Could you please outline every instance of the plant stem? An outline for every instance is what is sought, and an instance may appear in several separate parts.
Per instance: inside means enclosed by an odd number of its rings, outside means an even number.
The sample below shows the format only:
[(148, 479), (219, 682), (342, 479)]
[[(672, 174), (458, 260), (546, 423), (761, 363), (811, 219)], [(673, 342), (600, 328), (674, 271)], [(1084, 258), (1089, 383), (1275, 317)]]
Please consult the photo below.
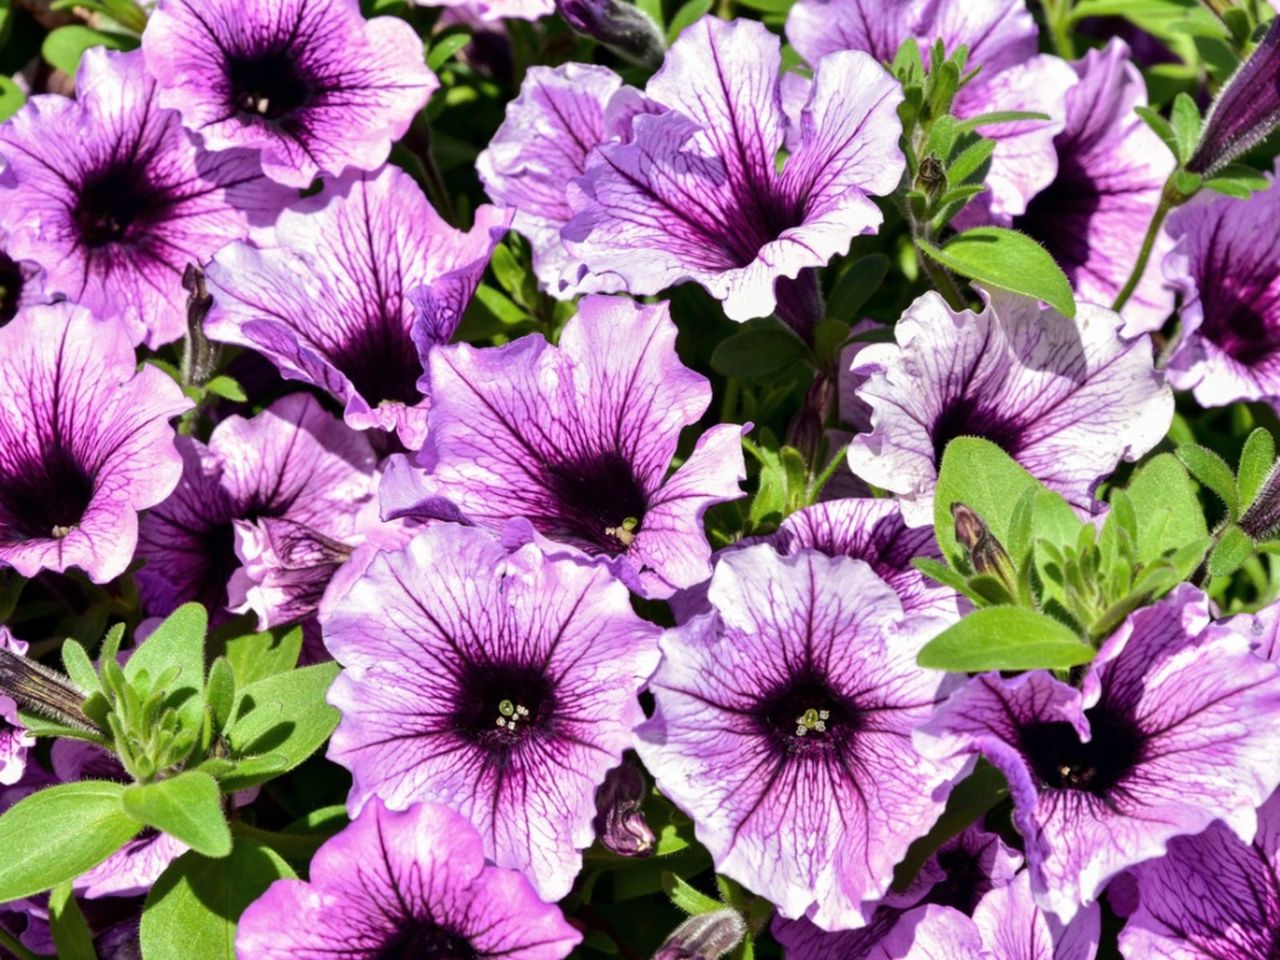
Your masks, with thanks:
[(1070, 28), (1072, 0), (1042, 0), (1046, 20), (1055, 52), (1065, 60), (1075, 60), (1075, 47)]
[(0, 927), (0, 947), (12, 954), (20, 960), (47, 960), (43, 956), (35, 953), (24, 946), (14, 937), (4, 929)]
[(262, 829), (240, 820), (232, 820), (231, 825), (232, 833), (270, 848), (286, 859), (299, 862), (308, 861), (325, 842), (330, 839), (330, 835), (314, 833), (298, 834), (284, 833)]
[(1118, 312), (1125, 306), (1137, 287), (1145, 273), (1154, 244), (1166, 218), (1173, 208), (1188, 199), (1173, 187), (1172, 178), (1166, 184), (1159, 203), (1152, 217), (1133, 268), (1125, 284), (1116, 297), (1111, 309)]
[(935, 262), (917, 246), (916, 251), (918, 261), (935, 288), (943, 297), (954, 311), (962, 311), (966, 308), (966, 304), (958, 286), (945, 268)]

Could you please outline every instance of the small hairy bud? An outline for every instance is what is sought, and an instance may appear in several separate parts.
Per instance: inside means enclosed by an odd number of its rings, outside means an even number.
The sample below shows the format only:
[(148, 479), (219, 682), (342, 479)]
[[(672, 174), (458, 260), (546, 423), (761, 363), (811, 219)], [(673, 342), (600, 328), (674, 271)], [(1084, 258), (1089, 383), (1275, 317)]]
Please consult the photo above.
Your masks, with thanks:
[(626, 0), (556, 0), (556, 7), (561, 16), (576, 31), (598, 41), (620, 55), (641, 65), (655, 67), (662, 62), (665, 51), (664, 40), (657, 26), (649, 16)]
[(747, 932), (746, 924), (738, 912), (730, 907), (720, 910), (691, 917), (674, 930), (654, 956), (653, 960), (717, 960), (739, 944)]
[(1280, 16), (1272, 22), (1264, 39), (1223, 88), (1210, 109), (1198, 146), (1186, 166), (1189, 171), (1210, 177), (1265, 138), (1280, 122)]
[(96, 732), (97, 727), (83, 710), (85, 695), (72, 684), (69, 678), (34, 661), (0, 647), (0, 695), (9, 696), (21, 709), (71, 727)]

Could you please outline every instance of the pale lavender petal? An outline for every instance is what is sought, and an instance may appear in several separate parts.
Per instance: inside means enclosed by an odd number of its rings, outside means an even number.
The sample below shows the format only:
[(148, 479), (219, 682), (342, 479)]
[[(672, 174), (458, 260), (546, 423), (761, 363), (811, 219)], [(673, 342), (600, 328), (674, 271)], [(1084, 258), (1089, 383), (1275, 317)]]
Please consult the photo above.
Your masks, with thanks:
[(1031, 873), (1024, 871), (1010, 883), (986, 894), (974, 911), (973, 918), (992, 960), (1094, 960), (1100, 935), (1100, 909), (1097, 902), (1082, 910), (1065, 926), (1053, 916), (1042, 911), (1031, 892)]
[[(11, 786), (21, 781), (27, 766), (27, 753), (35, 744), (35, 740), (19, 722), (17, 704), (10, 698), (0, 693), (0, 786)], [(0, 624), (0, 648), (16, 654), (26, 654), (28, 647), (27, 643), (14, 637), (4, 626)]]

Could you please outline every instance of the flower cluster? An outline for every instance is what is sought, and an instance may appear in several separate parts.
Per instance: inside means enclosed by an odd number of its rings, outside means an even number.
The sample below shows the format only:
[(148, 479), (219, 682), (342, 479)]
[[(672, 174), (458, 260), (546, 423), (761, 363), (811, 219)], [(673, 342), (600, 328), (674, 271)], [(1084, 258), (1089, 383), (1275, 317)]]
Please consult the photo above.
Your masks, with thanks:
[(1095, 18), (1070, 0), (798, 0), (684, 5), (618, 0), (385, 0), (107, 0), (0, 21), (0, 62), (24, 69), (0, 88), (0, 956), (164, 960), (215, 943), (247, 960), (788, 956), (801, 960), (1243, 960), (1280, 955), (1280, 440), (1280, 268), (1274, 127), (1280, 124), (1280, 17), (1255, 2), (1152, 0), (1122, 17)]

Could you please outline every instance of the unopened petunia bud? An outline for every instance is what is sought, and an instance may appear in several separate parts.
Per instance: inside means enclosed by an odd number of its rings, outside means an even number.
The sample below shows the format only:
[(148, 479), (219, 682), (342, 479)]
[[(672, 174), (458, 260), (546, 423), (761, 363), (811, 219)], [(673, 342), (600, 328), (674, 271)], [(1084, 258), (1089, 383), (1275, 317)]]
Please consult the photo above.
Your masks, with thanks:
[(1256, 541), (1273, 539), (1280, 531), (1280, 470), (1273, 466), (1267, 478), (1251, 504), (1240, 517), (1238, 523), (1242, 530)]
[(1280, 16), (1272, 22), (1264, 39), (1221, 91), (1210, 109), (1198, 146), (1186, 166), (1189, 171), (1210, 177), (1265, 138), (1280, 122)]
[(615, 854), (626, 857), (647, 857), (653, 853), (656, 843), (655, 835), (644, 818), (643, 804), (649, 788), (638, 762), (629, 757), (619, 766), (610, 771), (596, 795), (597, 812), (594, 825), (602, 845)]
[(1016, 581), (1016, 571), (1005, 548), (990, 532), (985, 523), (975, 512), (964, 504), (958, 502), (952, 504), (951, 510), (955, 524), (956, 541), (967, 551), (972, 566), (977, 573), (995, 576), (1012, 589)]
[(96, 732), (98, 728), (85, 713), (83, 707), (85, 696), (66, 677), (34, 661), (0, 647), (0, 694), (9, 697), (23, 710), (53, 720), (66, 726)]
[(655, 67), (663, 60), (665, 45), (661, 32), (650, 17), (631, 3), (620, 0), (556, 0), (556, 7), (561, 16), (574, 30), (598, 41), (620, 55), (641, 65)]
[(720, 910), (691, 917), (674, 930), (654, 956), (653, 960), (717, 960), (738, 945), (746, 934), (746, 925), (739, 913), (731, 908)]
[(814, 381), (806, 395), (805, 400), (787, 428), (786, 444), (797, 449), (811, 467), (822, 467), (819, 462), (827, 425), (836, 396), (836, 387), (832, 378), (820, 374)]

